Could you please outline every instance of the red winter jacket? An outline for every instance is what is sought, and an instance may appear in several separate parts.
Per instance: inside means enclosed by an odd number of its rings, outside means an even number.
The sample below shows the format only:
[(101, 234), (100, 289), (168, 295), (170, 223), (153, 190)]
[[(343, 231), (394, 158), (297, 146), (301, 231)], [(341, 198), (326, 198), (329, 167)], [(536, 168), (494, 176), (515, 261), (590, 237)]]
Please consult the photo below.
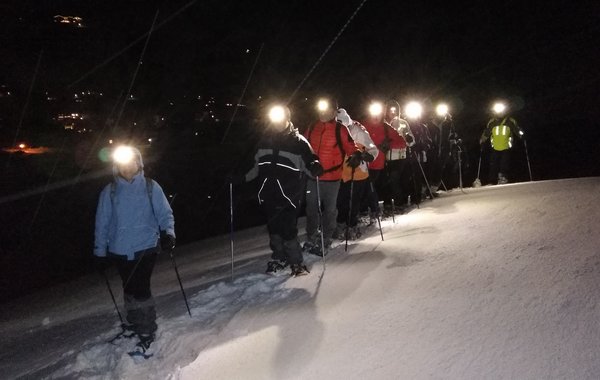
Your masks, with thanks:
[(381, 150), (381, 145), (387, 137), (389, 141), (389, 149), (399, 149), (406, 148), (407, 145), (405, 139), (401, 136), (398, 133), (391, 125), (382, 121), (376, 122), (372, 120), (367, 120), (362, 123), (369, 133), (371, 138), (376, 146), (379, 148), (380, 152), (374, 161), (369, 164), (369, 168), (375, 170), (380, 170), (384, 168), (386, 151)]
[[(319, 177), (322, 181), (336, 181), (341, 179), (342, 173), (342, 166), (345, 154), (349, 156), (358, 150), (347, 129), (344, 125), (333, 120), (326, 122), (322, 122), (319, 120), (309, 127), (304, 134), (314, 151), (318, 156), (320, 162), (324, 169), (324, 174)], [(338, 144), (336, 137), (336, 128), (340, 128), (340, 137), (342, 145), (341, 150)]]

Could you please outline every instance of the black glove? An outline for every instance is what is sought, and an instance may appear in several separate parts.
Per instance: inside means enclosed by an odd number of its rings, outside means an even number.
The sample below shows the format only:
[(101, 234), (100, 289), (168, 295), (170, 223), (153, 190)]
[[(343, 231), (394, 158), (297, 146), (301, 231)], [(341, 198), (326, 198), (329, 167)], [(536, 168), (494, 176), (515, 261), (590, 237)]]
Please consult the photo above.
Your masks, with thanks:
[(102, 257), (98, 256), (94, 256), (94, 266), (97, 271), (101, 273), (103, 273), (112, 265), (111, 261), (108, 257), (104, 256)]
[(317, 177), (321, 176), (324, 172), (324, 170), (322, 166), (319, 161), (314, 161), (308, 166), (309, 171), (313, 177)]
[(362, 153), (362, 160), (366, 162), (370, 162), (374, 161), (375, 157), (366, 151)]
[(361, 163), (363, 159), (362, 158), (362, 152), (358, 151), (355, 151), (347, 160), (348, 165), (353, 169), (358, 167)]
[(383, 140), (381, 144), (378, 145), (378, 147), (382, 152), (387, 153), (390, 149), (390, 142), (387, 138)]
[(161, 249), (165, 251), (170, 251), (174, 249), (176, 245), (176, 238), (173, 236), (169, 234), (163, 233), (165, 234), (161, 234), (160, 242), (161, 244)]
[(406, 135), (405, 137), (405, 141), (409, 144), (411, 144), (414, 140), (414, 138), (410, 135)]

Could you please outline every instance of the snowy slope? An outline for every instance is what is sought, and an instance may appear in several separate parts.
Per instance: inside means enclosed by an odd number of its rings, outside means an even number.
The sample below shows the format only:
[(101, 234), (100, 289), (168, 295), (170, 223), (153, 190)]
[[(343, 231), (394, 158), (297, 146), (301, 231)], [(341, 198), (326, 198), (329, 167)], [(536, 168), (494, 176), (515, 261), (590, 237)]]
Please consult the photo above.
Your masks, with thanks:
[[(188, 316), (168, 257), (163, 257), (152, 280), (158, 303), (159, 327), (155, 358), (136, 364), (125, 354), (127, 343), (117, 347), (103, 342), (116, 332), (117, 318), (102, 278), (91, 277), (2, 306), (0, 369), (3, 377), (59, 378), (254, 379), (508, 379), (600, 379), (600, 260), (598, 227), (600, 220), (600, 177), (487, 187), (450, 192), (393, 221), (384, 221), (385, 242), (374, 229), (345, 253), (341, 245), (328, 256), (325, 270), (317, 257), (307, 257), (312, 273), (304, 278), (270, 277), (263, 274), (269, 251), (263, 227), (238, 233), (235, 280), (230, 282), (228, 240), (222, 237), (180, 248), (177, 259), (192, 309), (193, 319)], [(118, 293), (118, 281), (114, 275), (111, 284)]]

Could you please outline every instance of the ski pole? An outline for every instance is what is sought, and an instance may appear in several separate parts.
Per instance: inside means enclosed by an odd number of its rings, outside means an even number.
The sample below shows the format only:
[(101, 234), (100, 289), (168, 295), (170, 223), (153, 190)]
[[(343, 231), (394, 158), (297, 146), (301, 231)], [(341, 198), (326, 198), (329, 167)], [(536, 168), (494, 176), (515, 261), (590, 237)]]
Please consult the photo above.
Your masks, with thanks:
[(532, 177), (531, 166), (530, 168), (530, 163), (527, 146), (526, 141), (524, 138), (523, 140), (526, 156), (528, 168), (529, 173), (530, 181), (533, 181)]
[(234, 273), (234, 226), (233, 222), (234, 218), (233, 213), (233, 184), (231, 183), (229, 184), (230, 200), (230, 240), (231, 262), (231, 281), (233, 281)]
[(124, 323), (122, 316), (120, 312), (116, 301), (112, 290), (110, 284), (108, 277), (103, 269), (101, 271), (104, 278), (113, 303), (118, 316), (122, 326)]
[(325, 247), (324, 243), (323, 226), (323, 217), (321, 207), (320, 185), (319, 177), (317, 175), (316, 180), (317, 195), (318, 203), (318, 209), (319, 221), (320, 235), (322, 250), (322, 261), (324, 269), (325, 269)]
[[(379, 213), (379, 210), (377, 210), (376, 213), (378, 224), (382, 240), (383, 241), (384, 239), (381, 225)], [(375, 191), (374, 186), (372, 181), (370, 181), (370, 187), (372, 192), (375, 193)]]
[(384, 238), (382, 230), (381, 222), (379, 214), (377, 214), (377, 219), (378, 223), (381, 236), (382, 241), (384, 241)]
[(142, 252), (136, 262), (126, 281), (124, 282), (123, 287), (124, 292), (138, 267), (141, 261), (145, 255), (146, 251), (142, 251)]
[(352, 214), (353, 196), (354, 182), (354, 178), (355, 168), (352, 168), (350, 186), (350, 196), (348, 216), (347, 218), (346, 233), (345, 252), (347, 252), (348, 247), (349, 233), (350, 223)]
[(457, 154), (458, 164), (459, 184), (460, 191), (464, 193), (463, 187), (462, 170), (461, 156), (462, 154), (462, 148), (457, 143)]
[(480, 171), (482, 158), (483, 150), (483, 144), (481, 144), (480, 151), (478, 166), (477, 174), (477, 178), (474, 180), (473, 185), (474, 187), (478, 187), (481, 186), (481, 181), (479, 177), (480, 175)]
[[(431, 190), (431, 188), (428, 181), (421, 163), (418, 159), (419, 158), (416, 158), (417, 162), (418, 165), (422, 174), (427, 187), (431, 196), (431, 197), (433, 201), (433, 194)], [(416, 155), (416, 152), (414, 152), (412, 153)]]
[(192, 317), (187, 298), (184, 290), (178, 270), (178, 269), (173, 253), (173, 249), (169, 250), (169, 255), (171, 259), (173, 267), (175, 271), (184, 300), (189, 316)]
[(395, 207), (394, 198), (391, 198), (392, 214), (392, 218), (394, 225), (395, 223)]
[[(411, 180), (413, 184), (413, 189), (415, 197), (417, 197), (417, 192), (421, 189), (417, 189), (417, 185), (415, 177), (414, 162), (415, 159), (413, 153), (412, 155), (412, 150), (409, 151), (410, 148), (407, 148), (408, 158), (409, 156), (409, 162), (411, 173)], [(410, 206), (410, 199), (411, 201), (410, 194), (408, 196), (408, 205), (406, 206)], [(416, 205), (419, 210), (420, 206), (419, 203), (415, 202)]]

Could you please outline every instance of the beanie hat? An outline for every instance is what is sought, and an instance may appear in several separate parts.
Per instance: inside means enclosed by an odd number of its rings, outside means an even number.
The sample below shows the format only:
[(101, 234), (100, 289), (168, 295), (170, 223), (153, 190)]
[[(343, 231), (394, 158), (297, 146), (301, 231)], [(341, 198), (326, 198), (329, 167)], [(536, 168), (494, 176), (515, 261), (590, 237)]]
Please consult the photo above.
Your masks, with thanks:
[(346, 110), (342, 108), (340, 108), (339, 110), (338, 108), (336, 119), (342, 124), (347, 127), (351, 125), (353, 122)]

